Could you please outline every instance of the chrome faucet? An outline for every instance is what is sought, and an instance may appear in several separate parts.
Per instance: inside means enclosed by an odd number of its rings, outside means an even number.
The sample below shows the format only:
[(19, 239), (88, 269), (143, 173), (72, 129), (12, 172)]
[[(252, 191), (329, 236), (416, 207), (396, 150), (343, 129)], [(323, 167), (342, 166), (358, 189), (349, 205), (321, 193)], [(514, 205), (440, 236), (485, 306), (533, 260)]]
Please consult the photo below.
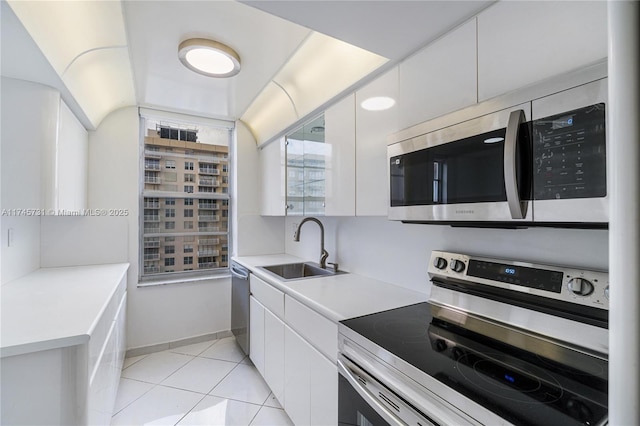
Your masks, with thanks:
[(322, 223), (316, 218), (312, 217), (307, 217), (302, 220), (298, 226), (294, 233), (294, 241), (299, 242), (300, 238), (300, 231), (303, 224), (309, 221), (315, 222), (319, 225), (321, 234), (320, 243), (320, 247), (321, 251), (320, 256), (320, 264), (321, 268), (326, 269), (326, 261), (328, 257), (328, 253), (324, 247), (324, 227)]

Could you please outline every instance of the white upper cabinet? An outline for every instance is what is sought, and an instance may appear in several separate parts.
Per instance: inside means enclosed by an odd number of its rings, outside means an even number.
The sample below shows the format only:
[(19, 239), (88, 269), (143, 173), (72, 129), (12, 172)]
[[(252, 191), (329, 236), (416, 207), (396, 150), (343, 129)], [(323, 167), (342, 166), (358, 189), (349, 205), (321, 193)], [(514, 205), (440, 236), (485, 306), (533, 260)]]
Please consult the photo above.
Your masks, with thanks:
[(355, 104), (355, 95), (351, 94), (325, 111), (324, 115), (325, 121), (325, 140), (327, 156), (325, 160), (325, 216), (355, 216), (355, 195), (356, 191), (354, 166), (356, 159), (355, 147), (356, 129)]
[(504, 1), (496, 4), (478, 15), (478, 86), (479, 102), (544, 79), (602, 60), (607, 57), (607, 2), (590, 1), (516, 2)]
[(76, 211), (86, 209), (87, 205), (88, 151), (88, 133), (80, 122), (63, 101), (60, 101), (60, 107), (58, 133), (58, 140), (56, 154), (56, 178), (57, 188), (55, 189), (56, 197), (55, 207), (59, 209)]
[(284, 216), (286, 207), (285, 188), (285, 154), (284, 137), (278, 141), (273, 142), (261, 148), (259, 155), (260, 164), (261, 190), (261, 209), (260, 214), (264, 216)]
[(455, 110), (477, 103), (476, 22), (474, 18), (429, 45), (399, 65), (399, 128), (403, 129)]
[[(356, 165), (355, 169), (356, 173), (356, 216), (387, 216), (387, 210), (387, 136), (400, 130), (399, 125), (398, 84), (398, 67), (395, 67), (371, 83), (356, 92)], [(396, 104), (386, 110), (367, 110), (362, 107), (362, 102), (373, 97), (388, 97), (395, 100)]]

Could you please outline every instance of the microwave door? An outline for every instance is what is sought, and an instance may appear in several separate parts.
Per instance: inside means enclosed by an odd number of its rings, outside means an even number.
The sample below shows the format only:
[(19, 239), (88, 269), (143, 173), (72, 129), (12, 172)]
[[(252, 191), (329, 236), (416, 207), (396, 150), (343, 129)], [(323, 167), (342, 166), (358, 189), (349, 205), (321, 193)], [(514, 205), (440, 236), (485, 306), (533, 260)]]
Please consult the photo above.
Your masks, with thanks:
[[(531, 221), (531, 209), (523, 208), (517, 219), (511, 213), (505, 188), (505, 139), (510, 113), (515, 110), (527, 117), (530, 104), (524, 104), (513, 108), (490, 114), (388, 146), (390, 203), (389, 219), (413, 222), (441, 222), (450, 223)], [(521, 194), (523, 187), (530, 188), (529, 179), (522, 171), (523, 158), (530, 157), (521, 153), (520, 132), (515, 132), (514, 162), (510, 165), (515, 181), (514, 188), (520, 198), (517, 202), (525, 206), (530, 189)], [(524, 175), (526, 183), (519, 183)]]

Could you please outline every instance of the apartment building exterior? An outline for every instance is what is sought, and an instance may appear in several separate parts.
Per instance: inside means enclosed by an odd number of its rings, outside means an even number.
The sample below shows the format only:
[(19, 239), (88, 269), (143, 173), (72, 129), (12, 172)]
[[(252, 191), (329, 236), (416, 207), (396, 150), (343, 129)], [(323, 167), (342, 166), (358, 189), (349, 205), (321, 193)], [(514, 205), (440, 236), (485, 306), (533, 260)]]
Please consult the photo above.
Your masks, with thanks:
[(160, 127), (155, 131), (150, 130), (144, 140), (144, 153), (143, 220), (143, 276), (165, 273), (214, 269), (228, 267), (229, 169), (228, 146), (206, 144), (197, 142), (197, 131)]

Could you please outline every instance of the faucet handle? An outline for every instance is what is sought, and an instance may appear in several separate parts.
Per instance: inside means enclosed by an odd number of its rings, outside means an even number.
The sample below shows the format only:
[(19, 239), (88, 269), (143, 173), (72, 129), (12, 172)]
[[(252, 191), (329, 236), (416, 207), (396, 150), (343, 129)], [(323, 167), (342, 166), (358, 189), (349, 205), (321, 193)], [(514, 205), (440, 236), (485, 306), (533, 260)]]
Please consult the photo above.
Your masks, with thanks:
[(336, 263), (328, 262), (327, 263), (327, 264), (332, 266), (334, 270), (334, 272), (336, 272), (337, 274), (339, 266), (337, 262)]

